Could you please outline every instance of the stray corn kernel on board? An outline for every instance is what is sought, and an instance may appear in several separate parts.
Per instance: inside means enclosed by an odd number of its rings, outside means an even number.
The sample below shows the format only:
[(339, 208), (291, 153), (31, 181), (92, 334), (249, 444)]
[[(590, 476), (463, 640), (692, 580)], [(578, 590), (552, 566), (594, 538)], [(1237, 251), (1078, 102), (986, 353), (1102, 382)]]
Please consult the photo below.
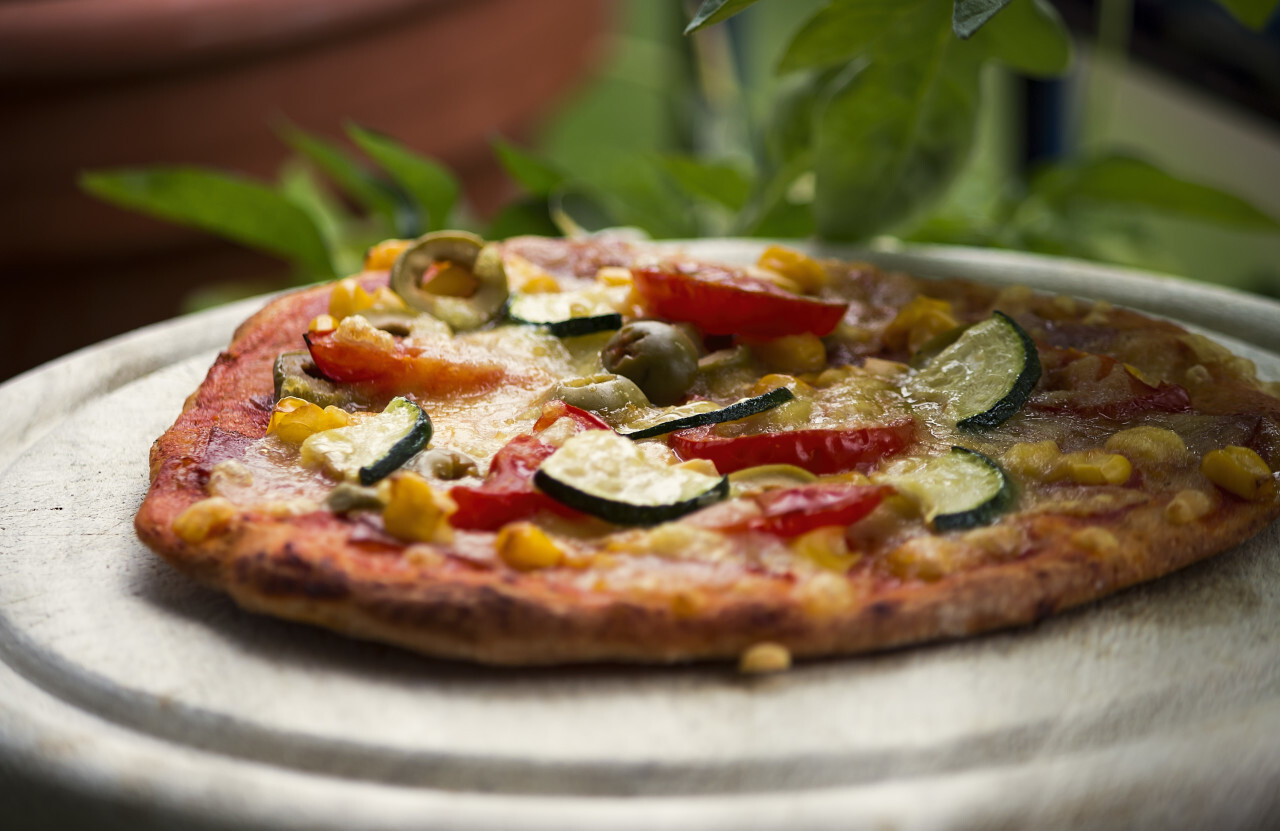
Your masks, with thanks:
[(855, 653), (1025, 624), (1180, 568), (1252, 537), (1279, 514), (1280, 399), (1248, 361), (1177, 325), (1107, 304), (959, 280), (931, 281), (769, 246), (752, 267), (730, 266), (608, 237), (572, 241), (525, 237), (492, 244), (460, 231), (375, 246), (361, 275), (278, 298), (241, 326), (173, 427), (152, 447), (152, 485), (135, 521), (140, 538), (175, 566), (255, 610), (438, 656), (512, 665), (596, 661), (736, 660), (745, 672), (783, 670), (794, 657)]

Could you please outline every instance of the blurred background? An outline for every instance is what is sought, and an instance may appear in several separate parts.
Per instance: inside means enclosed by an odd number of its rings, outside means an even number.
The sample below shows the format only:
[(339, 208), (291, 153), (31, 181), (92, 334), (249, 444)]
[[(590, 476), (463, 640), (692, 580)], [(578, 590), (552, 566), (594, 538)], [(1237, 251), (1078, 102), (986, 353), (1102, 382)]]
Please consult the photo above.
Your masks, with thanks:
[[(635, 226), (658, 238), (724, 234), (870, 241), (883, 237), (1030, 250), (1131, 265), (1280, 297), (1280, 27), (1271, 3), (1250, 3), (1253, 25), (1216, 0), (1018, 0), (946, 57), (974, 70), (975, 95), (949, 110), (936, 135), (948, 148), (939, 173), (906, 204), (891, 196), (873, 220), (842, 224), (828, 206), (885, 184), (851, 168), (881, 169), (875, 150), (895, 143), (884, 135), (843, 138), (831, 124), (851, 92), (869, 95), (929, 62), (900, 48), (901, 67), (879, 53), (835, 51), (813, 33), (840, 34), (820, 16), (857, 0), (761, 0), (725, 22), (683, 34), (701, 4), (676, 0), (10, 0), (0, 4), (0, 269), (6, 299), (0, 380), (105, 338), (211, 304), (353, 269), (368, 243), (449, 225), (493, 235)], [(922, 10), (951, 14), (944, 0), (908, 0)], [(280, 229), (263, 219), (272, 209), (288, 215)], [(193, 187), (219, 175), (228, 190)], [(1069, 37), (1075, 59), (1058, 47), (1058, 31)], [(807, 59), (795, 47), (806, 31), (811, 42)], [(877, 77), (877, 60), (895, 71)]]

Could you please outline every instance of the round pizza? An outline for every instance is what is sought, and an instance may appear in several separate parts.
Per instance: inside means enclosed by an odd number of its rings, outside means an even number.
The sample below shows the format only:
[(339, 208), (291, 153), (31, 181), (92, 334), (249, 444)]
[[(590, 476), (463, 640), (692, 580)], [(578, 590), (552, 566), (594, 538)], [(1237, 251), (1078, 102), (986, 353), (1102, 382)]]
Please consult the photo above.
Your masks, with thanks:
[(1246, 540), (1279, 515), (1280, 391), (1247, 361), (1197, 333), (1108, 303), (956, 280), (926, 280), (768, 245), (752, 265), (702, 261), (673, 248), (612, 238), (483, 240), (461, 231), (375, 246), (358, 276), (279, 297), (243, 324), (151, 455), (152, 484), (135, 522), (140, 538), (179, 569), (230, 594), (242, 607), (444, 657), (498, 664), (732, 659), (753, 672), (783, 668), (795, 657), (844, 654), (967, 635), (1027, 623), (1180, 568)]

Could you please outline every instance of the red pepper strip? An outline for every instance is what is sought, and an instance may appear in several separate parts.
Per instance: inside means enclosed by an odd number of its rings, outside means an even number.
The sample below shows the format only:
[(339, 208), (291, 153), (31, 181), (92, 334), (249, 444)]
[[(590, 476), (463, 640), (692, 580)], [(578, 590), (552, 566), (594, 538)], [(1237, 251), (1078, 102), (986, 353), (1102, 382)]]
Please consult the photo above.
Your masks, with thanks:
[[(522, 519), (544, 510), (572, 516), (575, 512), (533, 487), (532, 478), (538, 467), (558, 448), (539, 439), (534, 435), (522, 435), (514, 438), (495, 454), (485, 481), (479, 486), (456, 486), (449, 491), (458, 508), (449, 521), (456, 528), (471, 530), (495, 530), (512, 521)], [(580, 431), (590, 429), (610, 429), (607, 424), (592, 414), (559, 400), (547, 402), (533, 429), (535, 433), (540, 433), (562, 418), (570, 418)]]
[(844, 316), (848, 304), (822, 301), (789, 293), (765, 280), (750, 277), (730, 269), (712, 266), (700, 266), (694, 271), (679, 271), (654, 268), (632, 269), (634, 285), (649, 312), (660, 318), (694, 323), (705, 334), (769, 338), (807, 333), (824, 336), (832, 332)]
[(762, 509), (762, 515), (748, 522), (748, 528), (788, 538), (797, 536), (820, 527), (836, 525), (847, 526), (863, 518), (879, 505), (892, 489), (882, 486), (832, 483), (805, 486), (766, 492), (757, 496), (756, 501)]
[(400, 394), (413, 392), (425, 395), (446, 395), (482, 391), (510, 379), (507, 369), (483, 352), (453, 341), (432, 342), (428, 345), (409, 346), (397, 339), (390, 350), (371, 343), (338, 341), (330, 331), (309, 333), (305, 339), (313, 361), (325, 377), (340, 383), (364, 383), (388, 392)]
[(559, 419), (567, 417), (574, 421), (580, 429), (612, 429), (607, 423), (592, 413), (570, 405), (559, 399), (548, 402), (544, 405), (541, 416), (534, 425), (534, 431), (540, 433), (548, 428)]
[(450, 490), (450, 496), (459, 508), (450, 518), (450, 524), (456, 528), (471, 530), (495, 530), (510, 522), (525, 518), (540, 511), (561, 509), (560, 505), (550, 497), (534, 489), (531, 480), (539, 465), (557, 450), (554, 446), (543, 442), (531, 435), (522, 435), (514, 438), (495, 454), (486, 480), (479, 486), (456, 486)]
[(914, 440), (915, 421), (905, 420), (888, 425), (842, 429), (816, 429), (765, 433), (726, 438), (716, 435), (713, 427), (693, 428), (672, 433), (668, 444), (683, 459), (700, 458), (710, 460), (723, 475), (760, 464), (792, 464), (816, 474), (826, 474), (869, 468), (884, 458), (902, 451)]

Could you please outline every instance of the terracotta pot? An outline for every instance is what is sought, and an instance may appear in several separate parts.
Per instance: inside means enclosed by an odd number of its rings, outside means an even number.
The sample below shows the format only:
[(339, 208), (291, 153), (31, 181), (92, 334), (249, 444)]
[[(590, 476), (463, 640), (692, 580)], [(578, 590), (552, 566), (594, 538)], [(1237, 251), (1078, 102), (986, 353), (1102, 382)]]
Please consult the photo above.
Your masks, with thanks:
[[(463, 179), (468, 194), (481, 213), (500, 202), (508, 188), (487, 147), (492, 134), (520, 137), (584, 73), (597, 53), (606, 22), (606, 0), (185, 0), (10, 0), (0, 6), (0, 235), (0, 274), (10, 295), (38, 313), (51, 278), (60, 280), (57, 337), (50, 334), (47, 320), (5, 329), (0, 378), (66, 350), (174, 313), (193, 283), (280, 272), (278, 266), (211, 242), (205, 235), (115, 209), (80, 193), (74, 181), (84, 169), (162, 163), (209, 165), (270, 179), (289, 152), (272, 130), (282, 120), (338, 139), (347, 120), (381, 130), (451, 166)], [(128, 303), (104, 308), (102, 301), (124, 293)]]

